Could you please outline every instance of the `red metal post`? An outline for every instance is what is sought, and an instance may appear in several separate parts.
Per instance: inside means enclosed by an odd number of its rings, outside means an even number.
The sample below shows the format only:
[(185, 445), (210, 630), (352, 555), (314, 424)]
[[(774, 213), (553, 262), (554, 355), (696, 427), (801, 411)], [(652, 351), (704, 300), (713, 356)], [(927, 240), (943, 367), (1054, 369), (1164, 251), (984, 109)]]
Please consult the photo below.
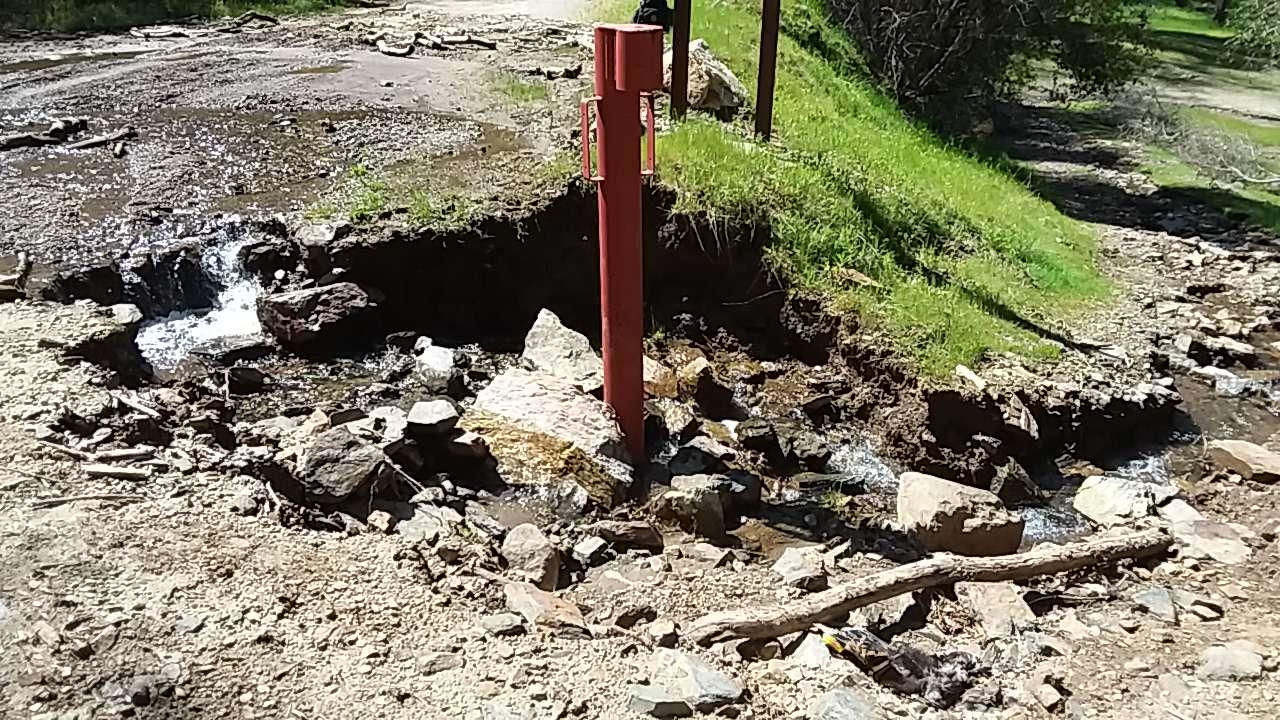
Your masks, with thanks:
[[(590, 169), (590, 136), (584, 132), (584, 170), (598, 185), (602, 333), (606, 403), (614, 408), (634, 461), (645, 460), (643, 436), (643, 261), (641, 227), (641, 96), (662, 87), (662, 29), (654, 26), (624, 24), (595, 27), (595, 81), (597, 116), (598, 171), (593, 174)], [(648, 127), (650, 154), (652, 150), (653, 127), (651, 112)]]

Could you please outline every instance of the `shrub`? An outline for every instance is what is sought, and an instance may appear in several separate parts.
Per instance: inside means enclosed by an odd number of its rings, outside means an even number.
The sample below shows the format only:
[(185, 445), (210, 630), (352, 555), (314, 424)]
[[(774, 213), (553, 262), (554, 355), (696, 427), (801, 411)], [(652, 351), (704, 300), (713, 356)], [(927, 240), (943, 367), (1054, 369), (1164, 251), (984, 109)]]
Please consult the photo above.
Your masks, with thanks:
[(904, 105), (933, 119), (957, 119), (957, 111), (977, 109), (1011, 89), (1025, 85), (1047, 60), (1068, 75), (1071, 94), (1089, 94), (1117, 89), (1137, 77), (1146, 56), (1141, 40), (1145, 19), (1142, 8), (1125, 0), (828, 0), (833, 17), (842, 23), (860, 49), (869, 73)]
[(1260, 59), (1271, 64), (1280, 64), (1280, 2), (1276, 0), (1237, 0), (1231, 8), (1229, 23), (1237, 32), (1229, 42), (1238, 50), (1252, 58)]

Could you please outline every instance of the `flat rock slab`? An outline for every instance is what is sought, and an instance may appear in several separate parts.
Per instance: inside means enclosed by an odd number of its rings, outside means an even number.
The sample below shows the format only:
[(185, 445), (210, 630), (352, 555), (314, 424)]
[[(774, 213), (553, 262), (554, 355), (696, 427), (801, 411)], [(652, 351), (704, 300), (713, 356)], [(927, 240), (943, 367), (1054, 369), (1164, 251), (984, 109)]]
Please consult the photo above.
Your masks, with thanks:
[(1208, 680), (1227, 680), (1232, 681), (1258, 679), (1262, 676), (1265, 650), (1252, 641), (1238, 640), (1226, 644), (1211, 646), (1202, 653), (1196, 673), (1198, 677)]
[(681, 698), (691, 707), (700, 712), (709, 712), (718, 707), (734, 703), (741, 699), (744, 689), (738, 681), (712, 667), (695, 655), (672, 649), (658, 648), (649, 661), (649, 674), (651, 683), (668, 691), (672, 696)]
[(957, 595), (968, 602), (971, 608), (979, 615), (985, 632), (988, 638), (1008, 637), (1033, 623), (1036, 617), (1034, 613), (1024, 600), (1022, 590), (1011, 583), (978, 583), (962, 582), (955, 585)]
[(1073, 501), (1073, 508), (1097, 524), (1107, 527), (1124, 524), (1152, 515), (1157, 504), (1172, 497), (1177, 491), (1171, 486), (1163, 486), (1138, 480), (1101, 475), (1087, 478), (1077, 491)]
[(1207, 447), (1210, 458), (1219, 466), (1236, 473), (1247, 479), (1268, 483), (1280, 482), (1280, 455), (1253, 443), (1239, 440), (1216, 440), (1210, 442)]

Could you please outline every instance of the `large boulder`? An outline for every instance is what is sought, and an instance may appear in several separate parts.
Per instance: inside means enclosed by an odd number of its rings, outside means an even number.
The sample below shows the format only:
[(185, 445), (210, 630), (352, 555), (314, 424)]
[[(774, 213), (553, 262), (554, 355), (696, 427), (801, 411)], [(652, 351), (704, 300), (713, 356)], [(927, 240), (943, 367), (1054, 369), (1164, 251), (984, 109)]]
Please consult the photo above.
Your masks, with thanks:
[(622, 433), (610, 408), (569, 381), (548, 374), (512, 368), (495, 378), (476, 398), (475, 409), (508, 419), (517, 425), (567, 442), (588, 454), (630, 463)]
[(603, 362), (592, 347), (586, 336), (563, 325), (557, 315), (546, 309), (542, 309), (526, 336), (522, 357), (530, 362), (539, 371), (568, 381), (586, 392), (594, 392), (603, 386)]
[(435, 345), (430, 337), (418, 337), (415, 342), (413, 350), (415, 358), (415, 378), (431, 392), (458, 397), (462, 394), (463, 388), (461, 370), (458, 366), (458, 353), (453, 349)]
[(928, 548), (975, 556), (1008, 554), (1016, 551), (1021, 543), (1024, 523), (1021, 517), (1007, 510), (996, 495), (987, 491), (952, 482), (922, 473), (906, 472), (900, 476), (897, 500), (897, 516), (905, 531), (912, 533)]
[(1246, 479), (1250, 479), (1260, 482), (1271, 483), (1280, 480), (1280, 455), (1251, 442), (1236, 440), (1216, 440), (1208, 443), (1208, 452), (1211, 458), (1217, 465), (1234, 472)]
[(264, 296), (258, 300), (257, 313), (262, 326), (286, 346), (301, 346), (318, 344), (335, 345), (367, 333), (369, 313), (376, 308), (381, 299), (381, 294), (349, 282), (334, 284)]
[[(689, 43), (687, 96), (690, 108), (711, 113), (721, 117), (730, 117), (746, 103), (747, 89), (728, 67), (714, 56), (705, 40), (697, 39)], [(671, 85), (673, 52), (669, 50), (664, 56), (664, 87), (669, 90)]]
[(321, 504), (337, 504), (364, 492), (386, 477), (389, 472), (386, 455), (379, 448), (362, 440), (343, 427), (336, 427), (317, 434), (301, 449), (297, 464), (299, 481), (308, 499)]
[(1076, 492), (1073, 501), (1075, 510), (1096, 523), (1107, 527), (1123, 524), (1150, 516), (1157, 504), (1173, 497), (1177, 493), (1176, 488), (1132, 479), (1099, 475), (1087, 478)]
[(672, 524), (687, 532), (716, 540), (724, 537), (726, 530), (723, 504), (716, 489), (704, 486), (693, 486), (682, 488), (674, 488), (664, 491), (652, 500), (649, 508), (659, 520)]

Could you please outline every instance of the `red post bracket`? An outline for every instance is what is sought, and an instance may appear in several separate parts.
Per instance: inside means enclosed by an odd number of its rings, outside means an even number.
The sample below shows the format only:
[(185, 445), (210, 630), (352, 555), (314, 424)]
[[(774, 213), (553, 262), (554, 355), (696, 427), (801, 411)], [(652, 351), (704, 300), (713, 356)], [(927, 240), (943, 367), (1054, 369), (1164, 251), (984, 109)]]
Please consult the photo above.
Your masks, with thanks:
[(646, 111), (645, 134), (646, 156), (646, 165), (641, 171), (642, 176), (652, 176), (656, 174), (656, 155), (655, 96), (654, 92), (641, 92), (640, 97), (645, 106)]
[[(582, 153), (582, 172), (585, 179), (597, 183), (603, 181), (603, 176), (594, 173), (592, 167), (591, 153), (592, 145), (590, 137), (591, 126), (590, 119), (590, 107), (602, 99), (598, 96), (591, 96), (582, 100), (580, 105), (581, 119)], [(597, 108), (597, 116), (600, 114)]]

